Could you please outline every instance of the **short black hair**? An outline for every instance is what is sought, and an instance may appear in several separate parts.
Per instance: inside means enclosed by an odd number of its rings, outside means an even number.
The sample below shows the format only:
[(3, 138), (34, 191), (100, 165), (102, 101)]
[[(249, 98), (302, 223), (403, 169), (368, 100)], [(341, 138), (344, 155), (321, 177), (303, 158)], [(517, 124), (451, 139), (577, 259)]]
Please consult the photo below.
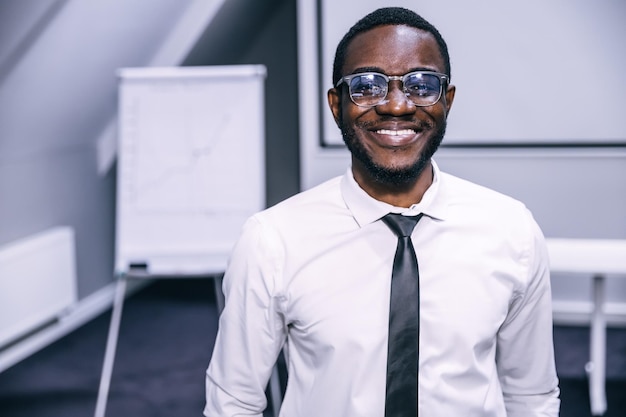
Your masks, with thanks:
[(432, 34), (437, 42), (440, 52), (444, 61), (445, 71), (446, 75), (451, 76), (450, 60), (447, 45), (440, 33), (432, 24), (416, 13), (408, 9), (399, 7), (388, 7), (384, 8), (380, 8), (368, 14), (353, 25), (340, 41), (337, 47), (333, 67), (333, 87), (337, 83), (342, 76), (342, 72), (347, 48), (350, 42), (359, 34), (370, 30), (378, 26), (391, 25), (406, 25)]

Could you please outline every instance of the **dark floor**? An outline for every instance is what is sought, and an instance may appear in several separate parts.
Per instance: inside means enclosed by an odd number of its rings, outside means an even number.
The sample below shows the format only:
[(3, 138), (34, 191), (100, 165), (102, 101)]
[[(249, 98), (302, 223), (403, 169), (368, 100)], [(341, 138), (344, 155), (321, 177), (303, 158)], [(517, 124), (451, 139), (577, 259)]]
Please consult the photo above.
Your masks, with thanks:
[[(184, 417), (201, 416), (204, 400), (204, 373), (209, 361), (217, 326), (217, 315), (212, 281), (208, 279), (173, 279), (157, 281), (125, 302), (116, 360), (107, 407), (107, 417)], [(108, 312), (17, 365), (0, 374), (0, 417), (81, 417), (92, 416), (94, 412), (110, 316)], [(555, 327), (557, 367), (561, 383), (562, 400), (561, 417), (589, 417), (588, 387), (584, 367), (589, 355), (588, 343), (589, 329), (581, 327)], [(626, 329), (608, 329), (607, 380), (608, 410), (604, 417), (626, 417)]]

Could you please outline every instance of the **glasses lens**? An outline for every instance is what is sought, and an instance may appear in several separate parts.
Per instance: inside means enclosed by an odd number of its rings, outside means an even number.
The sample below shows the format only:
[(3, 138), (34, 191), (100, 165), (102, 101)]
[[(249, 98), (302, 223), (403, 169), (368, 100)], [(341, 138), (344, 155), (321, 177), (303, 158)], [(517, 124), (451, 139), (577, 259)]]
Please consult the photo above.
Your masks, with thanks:
[(417, 106), (426, 106), (434, 104), (439, 100), (442, 86), (440, 78), (434, 74), (422, 73), (416, 72), (407, 75), (404, 81), (404, 88), (407, 95)]
[(350, 95), (354, 103), (360, 106), (374, 106), (383, 101), (387, 93), (387, 83), (384, 77), (379, 74), (367, 73), (360, 74), (351, 79), (349, 86)]

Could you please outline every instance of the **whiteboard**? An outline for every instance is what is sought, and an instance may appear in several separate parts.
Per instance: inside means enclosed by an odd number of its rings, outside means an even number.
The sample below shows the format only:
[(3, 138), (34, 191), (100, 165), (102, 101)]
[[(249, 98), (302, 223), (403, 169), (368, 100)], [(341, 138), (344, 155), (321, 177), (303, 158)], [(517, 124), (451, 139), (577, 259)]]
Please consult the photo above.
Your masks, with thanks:
[(126, 68), (119, 70), (118, 147), (115, 268), (118, 275), (140, 268), (150, 275), (183, 275), (216, 273), (224, 270), (229, 254), (245, 220), (252, 214), (265, 208), (265, 159), (264, 82), (267, 69), (260, 65), (239, 65), (233, 66), (146, 68)]
[(551, 144), (608, 145), (626, 144), (626, 119), (623, 115), (623, 101), (626, 96), (626, 29), (626, 1), (550, 0), (503, 1), (499, 0), (436, 0), (347, 0), (340, 2), (329, 0), (317, 0), (320, 4), (319, 31), (321, 86), (319, 95), (322, 109), (322, 145), (343, 145), (343, 141), (326, 103), (326, 92), (332, 85), (332, 66), (337, 45), (340, 39), (357, 20), (380, 6), (401, 6), (414, 10), (436, 26), (448, 45), (451, 62), (452, 82), (458, 88), (449, 118), (444, 145), (547, 145)]

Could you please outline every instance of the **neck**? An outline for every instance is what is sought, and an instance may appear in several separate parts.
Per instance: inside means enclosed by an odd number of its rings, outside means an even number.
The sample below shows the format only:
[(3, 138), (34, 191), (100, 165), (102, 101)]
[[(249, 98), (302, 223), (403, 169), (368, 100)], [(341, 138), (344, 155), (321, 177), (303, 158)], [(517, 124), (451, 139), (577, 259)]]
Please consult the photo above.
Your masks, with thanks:
[(424, 194), (433, 182), (433, 171), (432, 162), (429, 161), (417, 178), (406, 183), (398, 184), (393, 184), (381, 183), (353, 164), (352, 170), (354, 178), (361, 188), (373, 198), (398, 207), (403, 207), (407, 208), (420, 202)]

